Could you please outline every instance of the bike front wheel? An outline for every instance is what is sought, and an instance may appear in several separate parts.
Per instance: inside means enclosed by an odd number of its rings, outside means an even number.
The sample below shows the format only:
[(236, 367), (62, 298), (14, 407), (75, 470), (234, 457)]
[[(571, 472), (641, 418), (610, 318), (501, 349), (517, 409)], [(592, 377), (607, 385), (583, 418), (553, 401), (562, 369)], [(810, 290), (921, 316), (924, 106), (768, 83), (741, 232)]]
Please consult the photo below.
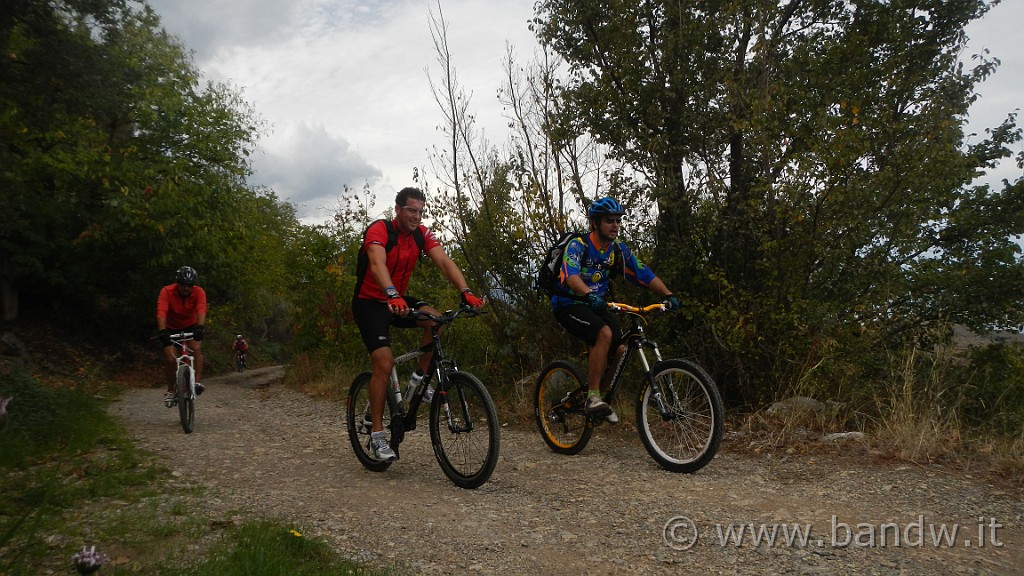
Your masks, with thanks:
[(445, 391), (437, 390), (431, 402), (429, 430), (434, 454), (442, 470), (449, 479), (459, 487), (470, 489), (478, 487), (489, 479), (497, 463), (500, 443), (500, 428), (494, 402), (484, 385), (473, 375), (465, 372), (453, 371), (446, 374), (447, 384)]
[(681, 359), (670, 359), (655, 364), (650, 373), (662, 396), (663, 412), (654, 392), (655, 388), (649, 380), (639, 391), (636, 406), (636, 418), (639, 434), (647, 451), (661, 467), (674, 472), (693, 473), (705, 466), (717, 454), (724, 432), (724, 408), (718, 389), (709, 375), (694, 363)]
[[(346, 427), (350, 442), (357, 458), (364, 467), (372, 471), (379, 472), (386, 470), (392, 463), (388, 461), (381, 461), (374, 457), (370, 443), (371, 426), (370, 399), (370, 387), (371, 371), (358, 374), (351, 384), (346, 403)], [(384, 430), (390, 443), (390, 418), (389, 411), (385, 409), (383, 417)]]
[(557, 361), (545, 366), (537, 380), (534, 395), (534, 410), (536, 423), (544, 441), (554, 452), (567, 455), (577, 454), (588, 444), (594, 429), (589, 423), (585, 411), (587, 391), (579, 374), (575, 367), (565, 361)]
[(192, 392), (192, 371), (186, 366), (181, 366), (178, 370), (176, 381), (176, 389), (175, 393), (179, 414), (180, 422), (184, 432), (187, 434), (192, 432), (194, 428), (195, 407), (194, 406), (194, 396)]

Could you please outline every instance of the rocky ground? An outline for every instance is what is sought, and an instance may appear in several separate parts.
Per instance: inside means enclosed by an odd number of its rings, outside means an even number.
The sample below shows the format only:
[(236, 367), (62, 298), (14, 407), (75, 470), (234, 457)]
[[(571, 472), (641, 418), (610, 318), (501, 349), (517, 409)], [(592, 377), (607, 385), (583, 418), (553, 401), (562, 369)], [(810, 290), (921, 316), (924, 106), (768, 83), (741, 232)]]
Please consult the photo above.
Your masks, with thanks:
[[(324, 539), (346, 557), (411, 574), (703, 574), (1024, 574), (1024, 504), (1019, 490), (992, 478), (880, 459), (860, 447), (754, 453), (744, 448), (749, 439), (730, 433), (712, 464), (694, 475), (671, 474), (655, 466), (630, 425), (601, 426), (584, 452), (570, 458), (552, 453), (531, 426), (511, 422), (502, 429), (500, 461), (490, 481), (474, 491), (457, 488), (442, 474), (432, 454), (425, 425), (410, 433), (402, 447), (402, 459), (384, 473), (367, 472), (355, 459), (345, 434), (343, 405), (310, 397), (279, 384), (281, 369), (267, 368), (205, 380), (207, 392), (198, 399), (195, 433), (183, 435), (175, 411), (163, 407), (159, 389), (133, 389), (110, 408), (143, 447), (163, 457), (174, 473), (207, 486), (209, 512), (226, 516), (239, 509), (286, 520), (303, 533)], [(774, 544), (752, 542), (754, 533), (776, 529)], [(795, 527), (811, 535), (804, 544), (785, 542)]]

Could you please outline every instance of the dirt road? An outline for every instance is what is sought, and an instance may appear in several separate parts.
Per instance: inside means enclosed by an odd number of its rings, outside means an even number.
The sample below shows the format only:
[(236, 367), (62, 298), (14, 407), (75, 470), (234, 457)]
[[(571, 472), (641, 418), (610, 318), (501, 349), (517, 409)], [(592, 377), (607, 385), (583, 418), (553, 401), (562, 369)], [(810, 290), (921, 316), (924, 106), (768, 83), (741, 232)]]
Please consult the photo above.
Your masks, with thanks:
[[(647, 455), (634, 431), (625, 425), (601, 427), (583, 453), (568, 458), (550, 452), (532, 427), (513, 423), (502, 429), (501, 459), (490, 481), (477, 490), (458, 489), (445, 478), (433, 458), (425, 425), (410, 433), (402, 447), (402, 459), (382, 474), (362, 469), (347, 442), (341, 404), (308, 397), (278, 384), (280, 368), (268, 368), (206, 380), (207, 392), (198, 400), (195, 433), (183, 435), (175, 412), (162, 406), (160, 390), (132, 390), (111, 408), (142, 447), (163, 456), (172, 470), (209, 487), (208, 510), (227, 518), (235, 509), (283, 519), (305, 534), (323, 538), (348, 558), (419, 574), (1024, 574), (1024, 506), (1020, 493), (965, 474), (901, 463), (874, 461), (871, 456), (751, 454), (734, 448), (741, 439), (728, 434), (719, 457), (696, 475), (682, 475), (661, 471)], [(776, 531), (774, 545), (766, 543), (772, 529)]]

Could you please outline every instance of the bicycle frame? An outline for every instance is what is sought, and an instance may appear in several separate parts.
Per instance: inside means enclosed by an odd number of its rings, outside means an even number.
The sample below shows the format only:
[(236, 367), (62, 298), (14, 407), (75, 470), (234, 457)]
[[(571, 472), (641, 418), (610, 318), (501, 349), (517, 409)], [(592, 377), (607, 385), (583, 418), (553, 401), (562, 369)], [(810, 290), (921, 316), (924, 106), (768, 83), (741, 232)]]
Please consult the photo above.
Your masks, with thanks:
[[(460, 427), (454, 424), (451, 408), (447, 401), (448, 373), (458, 370), (455, 360), (445, 356), (440, 332), (443, 326), (458, 317), (462, 311), (455, 312), (453, 316), (444, 322), (438, 322), (445, 317), (438, 317), (423, 311), (410, 312), (416, 319), (432, 321), (431, 332), (432, 338), (431, 342), (395, 358), (390, 375), (387, 401), (392, 417), (392, 422), (402, 422), (402, 431), (397, 434), (398, 441), (393, 441), (395, 445), (399, 444), (405, 432), (416, 428), (418, 410), (428, 385), (433, 379), (435, 383), (435, 394), (441, 394), (442, 406), (449, 429), (453, 432), (471, 431), (473, 427), (468, 412), (468, 407), (464, 407), (466, 427)], [(430, 370), (425, 376), (412, 398), (404, 399), (409, 411), (404, 410), (401, 392), (401, 383), (398, 377), (397, 366), (414, 360), (433, 351)], [(392, 439), (396, 438), (396, 432), (392, 430)]]
[(609, 308), (627, 313), (631, 321), (631, 326), (623, 332), (622, 342), (627, 346), (625, 352), (615, 367), (611, 377), (609, 387), (604, 396), (604, 400), (610, 404), (617, 389), (626, 366), (634, 355), (638, 355), (646, 378), (655, 392), (659, 410), (664, 418), (671, 414), (671, 409), (665, 404), (661, 387), (654, 378), (651, 369), (652, 365), (644, 352), (644, 348), (652, 349), (656, 363), (663, 360), (656, 342), (646, 336), (644, 326), (646, 321), (642, 313), (660, 309), (666, 311), (664, 304), (654, 304), (641, 308), (614, 302), (608, 302)]
[(195, 385), (194, 352), (186, 343), (192, 340), (194, 336), (192, 332), (183, 332), (169, 335), (175, 350), (175, 356), (176, 364), (175, 373), (177, 374), (183, 366), (187, 367), (191, 375), (188, 398), (195, 399)]
[[(175, 349), (175, 359), (176, 363), (175, 372), (176, 385), (175, 402), (178, 406), (181, 425), (185, 433), (191, 433), (194, 426), (194, 402), (196, 397), (195, 386), (194, 351), (186, 344), (194, 338), (194, 333), (188, 332), (182, 332), (170, 335), (170, 339)], [(183, 389), (182, 380), (187, 380), (188, 386), (187, 390)]]

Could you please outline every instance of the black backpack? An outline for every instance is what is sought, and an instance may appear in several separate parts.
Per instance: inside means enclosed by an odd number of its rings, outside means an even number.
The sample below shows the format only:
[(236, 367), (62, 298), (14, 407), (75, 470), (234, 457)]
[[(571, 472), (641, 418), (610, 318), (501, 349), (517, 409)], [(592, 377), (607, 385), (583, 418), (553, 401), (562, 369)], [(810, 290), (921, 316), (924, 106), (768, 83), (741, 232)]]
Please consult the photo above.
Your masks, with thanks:
[[(363, 247), (366, 234), (370, 227), (379, 222), (384, 222), (387, 230), (387, 242), (384, 248), (388, 252), (397, 245), (398, 231), (391, 220), (379, 219), (370, 223), (364, 231), (357, 258), (355, 294), (359, 294), (360, 289), (368, 270), (369, 264), (367, 255)], [(425, 243), (425, 237), (421, 228), (418, 226), (413, 232), (413, 236), (421, 256), (422, 256)]]
[[(586, 233), (575, 231), (569, 231), (561, 234), (545, 253), (535, 277), (534, 289), (550, 296), (558, 295), (575, 299), (579, 299), (559, 286), (559, 272), (567, 245), (572, 240), (578, 238), (584, 242), (589, 252), (590, 244), (584, 239)], [(621, 249), (615, 241), (616, 264), (610, 272), (609, 277), (613, 278), (622, 271), (624, 264)]]

